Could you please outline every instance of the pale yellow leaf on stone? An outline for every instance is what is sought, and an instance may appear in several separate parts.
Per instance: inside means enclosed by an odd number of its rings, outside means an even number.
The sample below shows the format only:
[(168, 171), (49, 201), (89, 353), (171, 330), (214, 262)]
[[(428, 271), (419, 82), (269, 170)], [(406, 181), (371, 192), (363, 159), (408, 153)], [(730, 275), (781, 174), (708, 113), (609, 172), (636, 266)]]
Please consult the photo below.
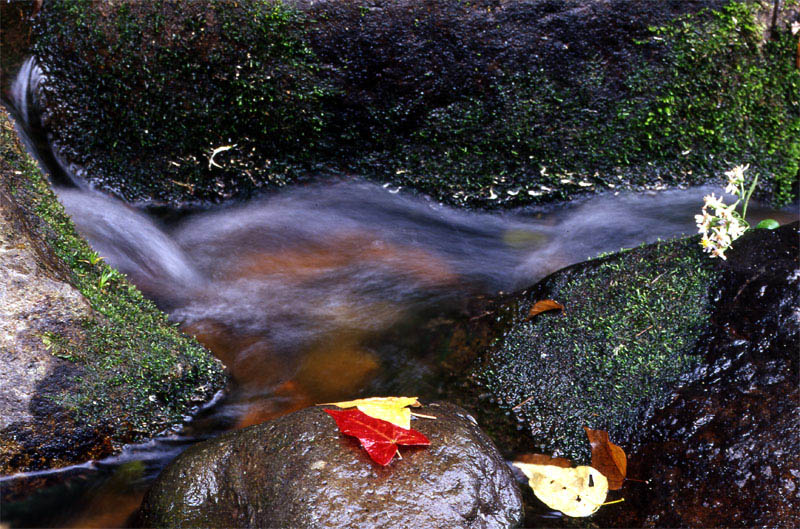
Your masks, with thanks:
[(558, 510), (571, 517), (585, 517), (595, 513), (605, 501), (608, 490), (608, 482), (605, 476), (597, 470), (589, 466), (580, 466), (573, 468), (563, 468), (550, 465), (542, 465), (514, 462), (513, 464), (523, 472), (529, 480), (529, 484), (538, 498), (551, 508)]
[(410, 429), (410, 423), (411, 413), (409, 408), (400, 408), (384, 406), (379, 404), (365, 404), (357, 406), (357, 409), (371, 417), (387, 421), (405, 429)]
[(362, 399), (332, 403), (328, 403), (325, 405), (333, 405), (342, 408), (348, 408), (355, 407), (368, 416), (389, 422), (406, 429), (410, 429), (410, 421), (411, 413), (407, 406), (419, 406), (418, 397), (373, 397)]

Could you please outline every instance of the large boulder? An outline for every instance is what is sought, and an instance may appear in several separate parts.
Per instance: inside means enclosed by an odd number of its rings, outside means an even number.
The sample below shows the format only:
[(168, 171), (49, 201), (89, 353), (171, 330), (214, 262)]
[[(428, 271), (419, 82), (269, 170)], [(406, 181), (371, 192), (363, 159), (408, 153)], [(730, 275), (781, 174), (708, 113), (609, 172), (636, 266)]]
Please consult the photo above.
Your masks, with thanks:
[(797, 177), (800, 127), (795, 95), (800, 77), (793, 63), (796, 41), (784, 23), (765, 46), (751, 5), (723, 0), (648, 2), (629, 0), (558, 1), (350, 0), (263, 2), (259, 0), (171, 2), (56, 0), (46, 2), (37, 20), (35, 52), (45, 72), (41, 96), (44, 123), (66, 160), (81, 165), (92, 182), (129, 200), (152, 202), (213, 202), (309, 177), (358, 173), (424, 191), (448, 202), (476, 205), (529, 202), (563, 197), (579, 191), (617, 187), (701, 182), (731, 161), (748, 162), (762, 175), (764, 194), (785, 202)]
[(507, 528), (517, 526), (521, 520), (521, 496), (510, 470), (492, 443), (480, 430), (472, 417), (462, 409), (446, 402), (422, 407), (420, 413), (435, 415), (436, 419), (416, 419), (411, 425), (431, 439), (430, 447), (401, 448), (402, 456), (383, 468), (372, 462), (356, 440), (340, 433), (331, 417), (320, 408), (310, 408), (196, 445), (182, 454), (162, 473), (145, 498), (138, 522), (144, 527), (258, 527), (335, 528), (420, 527)]
[[(477, 415), (507, 457), (538, 451), (568, 456), (582, 464), (590, 461), (583, 425), (603, 429), (629, 454), (628, 474), (631, 478), (620, 493), (627, 501), (601, 510), (593, 519), (599, 526), (791, 526), (800, 504), (800, 398), (798, 356), (800, 349), (800, 224), (794, 223), (775, 230), (751, 230), (734, 243), (725, 262), (701, 253), (697, 237), (646, 246), (572, 266), (554, 274), (519, 296), (486, 304), (480, 317), (454, 329), (446, 362), (452, 371), (444, 393)], [(526, 525), (556, 524), (543, 504), (531, 496), (526, 496)], [(542, 299), (554, 299), (564, 304), (565, 310), (529, 316), (532, 305)], [(566, 519), (556, 525), (575, 526)]]
[(109, 455), (126, 443), (143, 439), (182, 421), (193, 408), (208, 400), (224, 383), (221, 365), (195, 342), (182, 334), (120, 274), (103, 263), (77, 234), (35, 163), (24, 149), (6, 112), (0, 110), (0, 372), (0, 474), (59, 467)]

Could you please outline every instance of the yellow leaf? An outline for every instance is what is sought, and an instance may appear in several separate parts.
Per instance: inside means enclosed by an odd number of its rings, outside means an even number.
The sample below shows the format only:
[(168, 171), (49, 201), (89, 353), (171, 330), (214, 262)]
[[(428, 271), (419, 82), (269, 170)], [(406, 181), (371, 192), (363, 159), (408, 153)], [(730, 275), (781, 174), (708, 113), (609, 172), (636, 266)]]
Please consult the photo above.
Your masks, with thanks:
[(580, 466), (573, 468), (563, 468), (550, 465), (542, 465), (513, 462), (514, 466), (518, 467), (529, 478), (529, 484), (538, 498), (551, 508), (558, 510), (571, 517), (584, 517), (595, 513), (605, 501), (608, 490), (608, 482), (605, 476), (597, 470), (588, 466)]
[(374, 404), (358, 405), (357, 409), (369, 416), (389, 422), (406, 429), (410, 429), (410, 423), (411, 413), (408, 408), (395, 408)]
[(420, 406), (417, 397), (374, 397), (327, 404), (336, 406), (342, 408), (348, 408), (355, 407), (365, 414), (378, 419), (386, 421), (406, 429), (410, 429), (410, 421), (411, 413), (407, 406)]

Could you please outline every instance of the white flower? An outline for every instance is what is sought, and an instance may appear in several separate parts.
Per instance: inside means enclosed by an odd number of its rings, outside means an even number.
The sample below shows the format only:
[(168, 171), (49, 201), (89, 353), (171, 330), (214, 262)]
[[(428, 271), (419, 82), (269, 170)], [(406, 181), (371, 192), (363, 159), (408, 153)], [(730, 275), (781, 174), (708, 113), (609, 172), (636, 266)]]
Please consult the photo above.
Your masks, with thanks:
[(725, 189), (726, 193), (739, 195), (740, 187), (744, 182), (744, 172), (749, 168), (749, 164), (742, 166), (737, 166), (725, 173), (728, 179), (728, 183)]
[(737, 219), (736, 219), (728, 225), (728, 232), (732, 240), (734, 240), (738, 238), (745, 233), (748, 227), (743, 223)]
[(704, 207), (709, 207), (715, 210), (725, 208), (725, 204), (722, 201), (722, 197), (717, 198), (713, 193), (704, 197), (704, 201), (705, 205)]
[(712, 257), (726, 258), (724, 254), (734, 241), (738, 238), (749, 228), (748, 224), (735, 208), (742, 202), (746, 205), (749, 199), (749, 194), (744, 192), (744, 172), (748, 169), (749, 165), (735, 167), (725, 173), (728, 181), (725, 191), (737, 196), (738, 200), (729, 206), (724, 203), (721, 197), (716, 197), (713, 193), (704, 197), (704, 203), (700, 215), (695, 215), (695, 220), (698, 227), (698, 231), (702, 236), (700, 243), (705, 252), (710, 253)]
[(722, 221), (727, 222), (732, 222), (736, 221), (736, 214), (734, 210), (735, 204), (727, 207), (723, 207), (716, 210), (715, 213)]
[(706, 233), (710, 225), (711, 221), (713, 217), (704, 209), (702, 211), (703, 215), (695, 215), (695, 219), (700, 233)]

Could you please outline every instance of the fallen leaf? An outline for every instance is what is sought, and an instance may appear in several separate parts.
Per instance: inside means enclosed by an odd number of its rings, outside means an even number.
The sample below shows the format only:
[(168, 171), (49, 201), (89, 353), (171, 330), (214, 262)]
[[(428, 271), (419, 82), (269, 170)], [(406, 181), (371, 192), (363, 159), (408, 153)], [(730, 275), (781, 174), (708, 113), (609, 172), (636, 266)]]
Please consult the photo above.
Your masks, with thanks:
[(607, 432), (602, 430), (593, 430), (584, 426), (587, 435), (592, 449), (592, 466), (604, 474), (608, 480), (610, 490), (617, 490), (621, 488), (626, 477), (627, 465), (627, 458), (624, 450), (620, 447), (610, 442), (609, 437)]
[(608, 490), (608, 481), (598, 470), (588, 466), (580, 466), (573, 468), (563, 468), (551, 465), (528, 464), (519, 462), (512, 463), (523, 472), (529, 480), (529, 484), (537, 497), (549, 507), (558, 510), (571, 517), (584, 517), (595, 513), (605, 501)]
[(358, 410), (327, 410), (323, 410), (333, 417), (342, 433), (358, 438), (361, 445), (375, 462), (384, 466), (389, 464), (398, 450), (398, 445), (413, 445), (422, 446), (429, 445), (430, 441), (420, 432), (412, 429), (405, 429), (386, 421), (374, 418)]
[(550, 456), (543, 454), (522, 454), (516, 457), (518, 462), (529, 464), (544, 465), (551, 465), (563, 468), (571, 468), (573, 465), (572, 461), (564, 458)]
[(411, 413), (407, 406), (419, 407), (418, 397), (373, 397), (363, 399), (323, 404), (336, 406), (342, 408), (350, 408), (355, 407), (362, 412), (371, 417), (389, 422), (405, 429), (410, 429), (410, 421)]
[(530, 318), (534, 317), (540, 313), (552, 310), (564, 310), (564, 306), (560, 303), (553, 300), (548, 299), (546, 300), (541, 300), (535, 303), (533, 307), (530, 310), (529, 316)]

